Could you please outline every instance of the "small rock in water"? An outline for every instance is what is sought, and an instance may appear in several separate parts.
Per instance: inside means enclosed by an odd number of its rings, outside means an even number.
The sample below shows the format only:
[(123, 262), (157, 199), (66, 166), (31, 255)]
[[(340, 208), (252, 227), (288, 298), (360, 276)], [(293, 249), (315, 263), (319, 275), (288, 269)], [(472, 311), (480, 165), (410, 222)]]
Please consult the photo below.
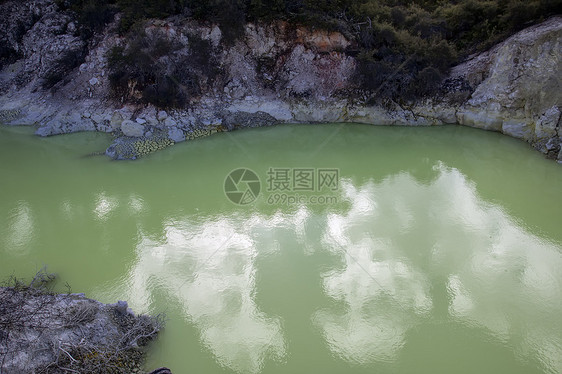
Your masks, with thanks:
[(146, 123), (147, 121), (145, 119), (141, 118), (137, 118), (136, 121), (138, 124), (142, 124), (141, 125)]
[(94, 86), (95, 85), (99, 83), (99, 80), (98, 79), (94, 77), (95, 78), (90, 79), (89, 81), (90, 85)]
[(153, 371), (148, 374), (172, 374), (171, 370), (165, 367), (161, 367), (161, 368), (156, 369)]

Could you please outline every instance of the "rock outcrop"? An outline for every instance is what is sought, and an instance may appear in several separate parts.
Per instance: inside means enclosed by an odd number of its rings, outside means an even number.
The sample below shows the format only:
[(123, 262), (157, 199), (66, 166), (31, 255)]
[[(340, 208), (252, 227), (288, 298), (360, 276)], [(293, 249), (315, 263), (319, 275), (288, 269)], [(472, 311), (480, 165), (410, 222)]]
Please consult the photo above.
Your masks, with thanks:
[(0, 370), (4, 373), (30, 373), (105, 372), (110, 366), (115, 373), (142, 372), (144, 352), (141, 347), (155, 337), (162, 325), (161, 319), (157, 317), (135, 316), (124, 300), (113, 304), (104, 304), (87, 298), (82, 294), (54, 294), (38, 289), (19, 285), (15, 287), (0, 287)]
[(13, 62), (17, 59), (23, 57), (25, 47), (23, 41), (25, 35), (36, 23), (40, 19), (46, 14), (56, 12), (56, 7), (52, 1), (46, 0), (33, 0), (27, 2), (11, 1), (3, 2), (0, 6), (0, 67), (7, 63)]
[[(229, 131), (239, 128), (298, 122), (358, 122), (382, 125), (426, 126), (456, 123), (500, 132), (526, 141), (550, 157), (562, 160), (560, 141), (560, 115), (562, 111), (561, 77), (562, 73), (561, 53), (562, 17), (554, 17), (543, 23), (520, 32), (490, 50), (454, 68), (444, 84), (441, 96), (407, 104), (372, 104), (369, 97), (357, 89), (354, 80), (356, 61), (352, 55), (353, 43), (341, 34), (299, 27), (283, 22), (246, 25), (244, 35), (233, 44), (224, 44), (220, 27), (180, 17), (149, 21), (144, 25), (147, 38), (166, 40), (177, 47), (174, 56), (186, 56), (181, 67), (183, 71), (198, 75), (203, 84), (197, 95), (190, 97), (184, 107), (162, 111), (150, 105), (127, 103), (124, 97), (116, 97), (110, 90), (107, 54), (114, 45), (127, 45), (128, 40), (118, 35), (116, 29), (117, 20), (87, 43), (75, 36), (75, 26), (70, 15), (58, 12), (52, 0), (35, 0), (41, 7), (32, 20), (6, 20), (0, 31), (16, 54), (0, 73), (0, 121), (7, 124), (35, 125), (39, 136), (47, 136), (78, 131), (114, 132), (119, 137), (106, 153), (115, 158), (137, 158), (154, 149), (162, 149), (164, 137), (172, 144), (221, 131)], [(23, 35), (14, 35), (13, 21), (26, 24)], [(159, 66), (169, 66), (171, 59), (166, 54), (153, 62)], [(203, 70), (216, 67), (216, 78), (201, 77)], [(133, 83), (129, 88), (130, 97), (140, 97), (140, 93)], [(201, 47), (201, 40), (212, 47), (205, 57)], [(17, 6), (12, 0), (0, 5), (4, 9)]]
[(526, 141), (544, 153), (557, 156), (560, 150), (562, 94), (562, 18), (556, 17), (542, 24), (520, 32), (486, 53), (455, 68), (453, 74), (467, 79), (476, 83), (474, 91), (468, 101), (458, 109), (457, 118), (460, 124), (484, 128), (500, 132)]

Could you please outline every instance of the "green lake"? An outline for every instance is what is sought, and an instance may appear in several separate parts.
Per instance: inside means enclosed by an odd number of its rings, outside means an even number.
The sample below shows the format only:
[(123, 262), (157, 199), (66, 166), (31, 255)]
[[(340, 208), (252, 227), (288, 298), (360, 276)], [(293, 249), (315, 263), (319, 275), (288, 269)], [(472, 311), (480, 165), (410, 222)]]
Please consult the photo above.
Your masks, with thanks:
[[(44, 265), (59, 276), (57, 291), (85, 292), (86, 296), (108, 303), (126, 299), (136, 313), (166, 313), (166, 329), (150, 347), (147, 370), (166, 365), (175, 373), (325, 373), (562, 373), (562, 165), (550, 161), (523, 142), (495, 133), (460, 127), (409, 128), (337, 124), (331, 125), (290, 125), (222, 133), (177, 145), (137, 161), (118, 162), (89, 154), (106, 149), (112, 138), (106, 134), (84, 133), (45, 138), (35, 137), (31, 128), (0, 127), (0, 276), (30, 277)], [(225, 193), (225, 185), (245, 193), (259, 186), (259, 196), (243, 194), (243, 205), (233, 203)], [(259, 180), (242, 177), (226, 178), (233, 169), (250, 168)]]

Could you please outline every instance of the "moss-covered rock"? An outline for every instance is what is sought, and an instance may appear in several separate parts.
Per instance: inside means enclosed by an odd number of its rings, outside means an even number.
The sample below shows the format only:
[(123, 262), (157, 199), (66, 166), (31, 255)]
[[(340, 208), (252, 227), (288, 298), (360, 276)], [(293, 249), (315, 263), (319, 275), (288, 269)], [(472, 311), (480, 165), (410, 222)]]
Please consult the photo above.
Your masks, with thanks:
[(167, 133), (157, 130), (148, 136), (136, 137), (126, 137), (126, 136), (117, 138), (111, 146), (106, 150), (106, 154), (112, 158), (118, 160), (136, 159), (166, 148), (176, 143), (166, 135)]

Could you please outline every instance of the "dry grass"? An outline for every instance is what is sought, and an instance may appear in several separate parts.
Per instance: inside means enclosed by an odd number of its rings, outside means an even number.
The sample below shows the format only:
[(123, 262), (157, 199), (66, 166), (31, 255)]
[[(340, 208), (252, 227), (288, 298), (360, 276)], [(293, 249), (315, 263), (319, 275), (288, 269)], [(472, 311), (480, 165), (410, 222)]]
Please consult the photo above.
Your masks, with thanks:
[(164, 316), (136, 316), (115, 305), (106, 305), (74, 294), (58, 295), (52, 292), (52, 286), (56, 276), (43, 269), (29, 282), (13, 277), (6, 281), (0, 289), (0, 374), (13, 372), (60, 373), (142, 373), (142, 365), (145, 354), (145, 347), (157, 334), (164, 324)]

